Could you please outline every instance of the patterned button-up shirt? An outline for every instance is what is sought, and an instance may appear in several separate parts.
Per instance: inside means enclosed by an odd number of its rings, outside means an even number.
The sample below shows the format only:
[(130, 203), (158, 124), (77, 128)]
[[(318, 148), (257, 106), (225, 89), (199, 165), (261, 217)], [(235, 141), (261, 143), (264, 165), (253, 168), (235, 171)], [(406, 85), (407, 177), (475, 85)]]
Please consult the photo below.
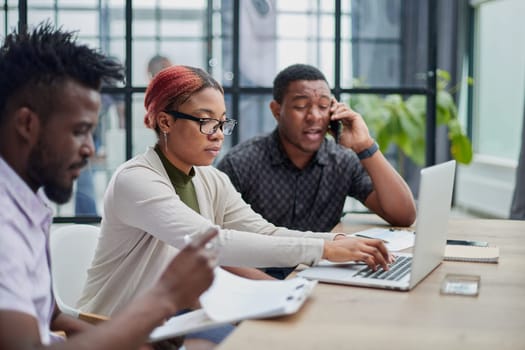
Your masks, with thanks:
[(325, 139), (310, 163), (302, 170), (295, 167), (282, 149), (277, 129), (272, 134), (253, 138), (232, 148), (216, 166), (228, 174), (231, 180), (244, 199), (257, 212), (273, 224), (293, 229), (326, 232), (331, 230), (340, 220), (346, 197), (351, 195), (363, 203), (373, 189), (371, 179), (354, 152), (337, 144), (331, 139)]

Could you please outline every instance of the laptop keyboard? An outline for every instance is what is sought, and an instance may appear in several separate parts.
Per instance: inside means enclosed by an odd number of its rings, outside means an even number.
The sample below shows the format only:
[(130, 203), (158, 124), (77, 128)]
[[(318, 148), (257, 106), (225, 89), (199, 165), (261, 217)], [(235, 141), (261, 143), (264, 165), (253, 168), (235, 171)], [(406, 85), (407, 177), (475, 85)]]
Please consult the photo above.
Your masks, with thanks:
[(392, 280), (397, 281), (401, 279), (409, 273), (411, 269), (412, 261), (412, 256), (398, 256), (393, 264), (390, 265), (390, 269), (386, 272), (381, 266), (375, 271), (368, 267), (366, 267), (357, 272), (354, 276), (387, 280)]

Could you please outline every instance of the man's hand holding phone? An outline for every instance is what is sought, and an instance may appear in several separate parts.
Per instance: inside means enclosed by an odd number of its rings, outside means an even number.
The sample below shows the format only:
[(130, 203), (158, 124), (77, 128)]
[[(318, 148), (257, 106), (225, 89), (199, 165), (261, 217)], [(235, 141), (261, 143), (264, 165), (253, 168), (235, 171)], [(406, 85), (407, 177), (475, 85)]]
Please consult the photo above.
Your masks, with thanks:
[(364, 120), (360, 114), (352, 110), (347, 104), (339, 102), (333, 97), (330, 109), (330, 129), (334, 123), (334, 128), (336, 128), (335, 124), (340, 125), (340, 130), (338, 134), (338, 142), (345, 147), (350, 148), (358, 153), (368, 148), (373, 145), (374, 141), (370, 134), (367, 126)]

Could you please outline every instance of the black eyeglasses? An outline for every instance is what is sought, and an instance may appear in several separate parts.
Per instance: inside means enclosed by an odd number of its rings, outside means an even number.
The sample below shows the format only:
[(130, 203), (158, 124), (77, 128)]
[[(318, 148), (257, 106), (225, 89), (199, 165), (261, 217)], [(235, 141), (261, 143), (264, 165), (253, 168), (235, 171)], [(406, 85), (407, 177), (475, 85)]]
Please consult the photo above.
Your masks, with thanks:
[(168, 114), (175, 118), (180, 119), (185, 119), (195, 121), (200, 123), (200, 132), (207, 135), (212, 135), (220, 128), (224, 135), (231, 135), (235, 126), (237, 123), (237, 121), (232, 119), (226, 119), (223, 121), (217, 119), (211, 118), (200, 118), (180, 112), (176, 111), (164, 111)]

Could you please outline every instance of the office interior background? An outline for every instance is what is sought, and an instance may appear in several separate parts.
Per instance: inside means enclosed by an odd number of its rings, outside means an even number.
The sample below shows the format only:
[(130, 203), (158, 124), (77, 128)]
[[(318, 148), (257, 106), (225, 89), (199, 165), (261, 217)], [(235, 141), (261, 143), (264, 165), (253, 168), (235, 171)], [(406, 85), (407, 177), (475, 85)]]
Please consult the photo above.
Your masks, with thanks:
[[(208, 71), (224, 86), (228, 115), (239, 122), (234, 134), (226, 138), (222, 155), (232, 146), (251, 137), (272, 131), (276, 124), (269, 109), (272, 81), (278, 71), (293, 63), (305, 63), (317, 66), (324, 72), (336, 98), (350, 103), (360, 97), (397, 98), (423, 97), (426, 124), (423, 137), (426, 141), (423, 166), (438, 163), (450, 158), (447, 127), (436, 125), (438, 103), (436, 89), (437, 71), (450, 74), (449, 89), (457, 105), (459, 123), (472, 143), (474, 155), (471, 164), (458, 166), (455, 189), (454, 207), (470, 215), (491, 218), (508, 218), (515, 186), (521, 177), (516, 174), (523, 140), (522, 128), (525, 117), (525, 29), (521, 21), (525, 16), (525, 1), (519, 0), (221, 0), (1, 0), (0, 37), (17, 28), (29, 27), (47, 20), (68, 30), (75, 30), (79, 40), (120, 60), (126, 66), (126, 80), (123, 84), (103, 87), (103, 101), (99, 124), (95, 134), (96, 154), (75, 185), (75, 192), (70, 202), (56, 207), (55, 222), (99, 222), (102, 210), (104, 189), (117, 166), (156, 142), (156, 135), (143, 125), (143, 96), (148, 83), (147, 62), (155, 55), (165, 55), (172, 63), (197, 66)], [(392, 145), (386, 152), (387, 157), (402, 173), (417, 197), (418, 171), (420, 165), (399, 156), (399, 149)], [(347, 210), (362, 210), (350, 201)]]

